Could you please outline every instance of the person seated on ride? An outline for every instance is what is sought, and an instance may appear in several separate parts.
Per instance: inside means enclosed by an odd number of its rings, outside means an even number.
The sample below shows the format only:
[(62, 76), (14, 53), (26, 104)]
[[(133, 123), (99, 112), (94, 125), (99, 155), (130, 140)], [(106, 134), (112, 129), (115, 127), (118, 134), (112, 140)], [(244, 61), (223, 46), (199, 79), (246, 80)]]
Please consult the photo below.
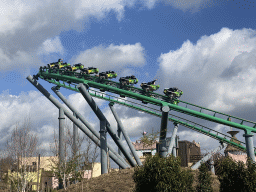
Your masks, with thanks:
[(59, 59), (58, 62), (59, 65), (62, 65), (63, 61), (63, 59)]

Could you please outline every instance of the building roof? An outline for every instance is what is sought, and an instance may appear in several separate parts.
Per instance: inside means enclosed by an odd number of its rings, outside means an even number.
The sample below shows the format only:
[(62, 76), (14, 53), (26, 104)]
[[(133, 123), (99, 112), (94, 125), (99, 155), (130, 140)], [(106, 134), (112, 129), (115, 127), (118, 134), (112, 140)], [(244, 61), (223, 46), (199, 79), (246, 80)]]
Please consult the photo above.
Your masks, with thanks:
[(185, 140), (181, 140), (183, 141), (178, 141), (181, 142), (186, 143), (193, 144), (198, 147), (200, 148), (200, 142), (196, 143), (194, 139), (192, 142)]
[(237, 162), (240, 161), (241, 161), (246, 164), (247, 158), (247, 154), (237, 155), (227, 152), (227, 155), (233, 159), (233, 160)]
[(135, 149), (135, 150), (139, 151), (137, 150), (147, 150), (156, 149), (156, 144), (157, 142), (158, 141), (152, 145), (147, 146), (143, 145), (144, 144), (136, 140), (136, 142), (132, 142), (133, 145)]
[[(156, 144), (159, 143), (158, 140), (155, 140), (155, 143), (152, 145), (147, 146), (143, 146), (143, 142), (142, 144), (141, 142), (136, 140), (136, 142), (132, 142), (133, 145), (135, 149), (135, 150), (139, 151), (137, 150), (147, 150), (156, 149)], [(178, 142), (183, 142), (191, 144), (193, 144), (198, 147), (200, 148), (200, 142), (196, 143), (194, 139), (192, 142), (185, 140), (181, 141)], [(166, 138), (169, 139), (171, 138)]]

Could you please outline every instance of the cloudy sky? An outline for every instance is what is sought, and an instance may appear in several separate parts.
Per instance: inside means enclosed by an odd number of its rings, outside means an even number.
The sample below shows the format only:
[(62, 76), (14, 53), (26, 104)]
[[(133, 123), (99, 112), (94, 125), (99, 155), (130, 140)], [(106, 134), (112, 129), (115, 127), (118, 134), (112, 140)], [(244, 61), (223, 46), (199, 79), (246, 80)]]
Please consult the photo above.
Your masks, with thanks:
[[(69, 63), (82, 63), (86, 66), (98, 67), (100, 71), (113, 70), (118, 73), (117, 81), (121, 76), (134, 75), (139, 79), (138, 87), (141, 82), (151, 81), (157, 77), (160, 89), (156, 92), (162, 94), (164, 88), (171, 87), (179, 87), (184, 93), (180, 99), (184, 101), (255, 122), (256, 66), (256, 30), (255, 17), (256, 3), (248, 1), (180, 0), (132, 0), (84, 1), (78, 0), (68, 1), (45, 1), (17, 0), (0, 2), (0, 130), (2, 137), (0, 144), (2, 150), (16, 122), (22, 123), (26, 116), (30, 116), (33, 127), (33, 133), (37, 134), (41, 143), (40, 148), (49, 152), (49, 145), (53, 140), (54, 129), (58, 133), (58, 109), (35, 88), (31, 83), (26, 80), (26, 76), (36, 74), (40, 66), (56, 61), (60, 58)], [(140, 138), (143, 131), (149, 132), (153, 129), (159, 131), (161, 119), (123, 106), (114, 105), (132, 141)], [(80, 94), (61, 88), (61, 92), (79, 111), (98, 132), (99, 130), (99, 121), (89, 106)], [(218, 141), (198, 133), (183, 126), (179, 126), (178, 134), (181, 140), (194, 140), (201, 143), (201, 148), (205, 150), (211, 150), (220, 145)], [(230, 130), (230, 127), (219, 125), (196, 118), (183, 115), (176, 113), (180, 116), (224, 133)], [(117, 129), (116, 122), (107, 103), (103, 100), (95, 99), (109, 121), (113, 129)], [(54, 85), (40, 79), (39, 83), (47, 89), (54, 97), (59, 99), (51, 89)], [(173, 123), (168, 121), (168, 136), (172, 135)], [(242, 142), (244, 133), (241, 129), (237, 136)], [(116, 149), (113, 140), (108, 136), (108, 142)], [(113, 162), (112, 166), (117, 167)]]

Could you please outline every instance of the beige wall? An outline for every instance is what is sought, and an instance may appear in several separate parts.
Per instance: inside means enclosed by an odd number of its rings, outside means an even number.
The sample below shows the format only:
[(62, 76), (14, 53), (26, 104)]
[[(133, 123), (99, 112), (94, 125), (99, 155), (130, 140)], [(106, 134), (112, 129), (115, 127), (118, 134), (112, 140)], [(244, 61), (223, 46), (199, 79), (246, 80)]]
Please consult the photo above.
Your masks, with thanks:
[(94, 163), (93, 166), (93, 170), (92, 177), (97, 177), (101, 175), (101, 163)]
[[(51, 169), (52, 159), (54, 162), (59, 160), (57, 156), (52, 156), (50, 157), (40, 157), (40, 169), (44, 169), (44, 171), (50, 171)], [(92, 173), (92, 177), (97, 177), (101, 175), (101, 163), (97, 162), (99, 163), (94, 163), (92, 167), (93, 171), (89, 170), (84, 171), (84, 178), (91, 178), (91, 171)], [(41, 180), (41, 174), (39, 177), (39, 182), (40, 180), (42, 183), (42, 185), (43, 189), (46, 181), (48, 185), (48, 186), (52, 186), (52, 188), (56, 188), (58, 185), (58, 179), (57, 181), (56, 177), (44, 177), (43, 176), (42, 181)], [(32, 165), (33, 165), (33, 162), (36, 162), (36, 168), (38, 165), (38, 157), (29, 157), (21, 159), (20, 160), (20, 166), (21, 168), (21, 164)], [(34, 183), (35, 182), (38, 180), (33, 179)], [(34, 174), (38, 173), (36, 172), (32, 173)], [(34, 190), (34, 185), (33, 188)]]
[[(58, 157), (56, 156), (51, 156), (47, 157), (40, 157), (40, 168), (44, 168), (45, 171), (49, 171), (51, 170), (51, 166), (52, 162), (51, 160), (56, 161), (58, 160)], [(32, 165), (34, 161), (35, 163), (36, 161), (36, 167), (38, 164), (38, 157), (28, 157), (25, 159), (23, 158), (22, 160), (20, 157), (20, 165), (19, 165), (21, 168), (21, 164), (28, 165)]]

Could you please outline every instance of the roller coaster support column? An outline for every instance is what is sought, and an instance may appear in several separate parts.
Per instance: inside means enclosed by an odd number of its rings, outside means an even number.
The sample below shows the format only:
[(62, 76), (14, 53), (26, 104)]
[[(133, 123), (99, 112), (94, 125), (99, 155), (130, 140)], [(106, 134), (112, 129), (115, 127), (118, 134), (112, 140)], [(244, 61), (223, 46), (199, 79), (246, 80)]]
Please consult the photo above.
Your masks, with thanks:
[(221, 150), (228, 145), (225, 143), (221, 143), (221, 145), (215, 149), (209, 154), (204, 157), (194, 165), (190, 168), (194, 170), (197, 169), (201, 166), (201, 163), (203, 163), (207, 161), (211, 158), (214, 153), (216, 153)]
[(100, 120), (105, 120), (107, 124), (107, 130), (110, 135), (117, 145), (119, 147), (126, 158), (131, 165), (131, 166), (135, 167), (136, 166), (136, 162), (134, 161), (132, 157), (121, 142), (120, 140), (110, 126), (109, 122), (107, 120), (101, 111), (96, 104), (92, 97), (88, 92), (85, 86), (81, 83), (77, 86), (77, 87), (80, 92), (86, 100), (90, 106), (92, 108), (94, 112)]
[(168, 113), (170, 109), (168, 106), (163, 106), (161, 107), (162, 113), (161, 126), (160, 130), (159, 147), (159, 154), (161, 157), (165, 157), (167, 156), (166, 139), (167, 126), (168, 118)]
[(108, 173), (108, 167), (107, 150), (107, 138), (106, 121), (104, 120), (100, 120), (100, 140), (101, 156), (101, 174)]
[[(59, 119), (58, 117), (59, 121), (59, 162), (62, 163), (63, 163), (65, 159), (64, 152), (64, 118), (65, 120), (64, 112), (62, 108), (60, 108), (59, 111)], [(62, 189), (63, 189), (63, 181), (59, 180), (59, 188)]]
[(110, 101), (109, 106), (117, 122), (119, 127), (121, 130), (132, 153), (138, 165), (141, 166), (142, 164), (139, 157), (138, 156), (135, 150), (133, 145), (132, 144), (130, 139), (125, 129), (124, 128), (122, 123), (113, 107), (114, 103), (112, 101), (111, 103)]
[(174, 157), (177, 157), (177, 136), (176, 134), (173, 150), (172, 148), (172, 153)]
[(173, 152), (173, 155), (175, 153), (175, 155), (173, 156), (177, 157), (178, 155), (178, 150), (179, 146), (178, 145), (179, 137), (180, 136), (176, 135), (175, 142), (175, 152)]
[(175, 151), (174, 145), (175, 145), (177, 131), (178, 129), (178, 124), (176, 123), (174, 123), (174, 131), (173, 131), (171, 139), (170, 144), (168, 148), (168, 152), (167, 152), (169, 156), (172, 152), (174, 148)]
[[(74, 122), (73, 125), (73, 156), (76, 156), (77, 154), (78, 149), (77, 144), (78, 140), (77, 136), (78, 138), (78, 129), (76, 125), (75, 124)], [(73, 113), (73, 116), (76, 117), (76, 115), (77, 114)], [(74, 183), (75, 185), (77, 182), (77, 180), (75, 180)], [(76, 167), (76, 171), (78, 171), (78, 167)]]
[(215, 171), (213, 158), (212, 157), (210, 163), (211, 171), (214, 175), (215, 173)]
[[(78, 129), (76, 125), (75, 124), (74, 122), (73, 125), (73, 153), (75, 156), (78, 150), (77, 148), (77, 144), (78, 138), (77, 139), (78, 136)], [(73, 113), (74, 117), (76, 117), (76, 115), (77, 114)]]
[(250, 134), (252, 133), (246, 130), (245, 133), (244, 135), (243, 133), (243, 137), (245, 137), (246, 145), (247, 152), (247, 156), (250, 157), (253, 162), (255, 162), (255, 157), (253, 143), (253, 137), (252, 139), (253, 134)]
[[(31, 75), (30, 74), (27, 78), (28, 81), (32, 84), (48, 99), (59, 109), (63, 109), (65, 115), (80, 128), (80, 130), (84, 132), (97, 146), (100, 146), (100, 142), (99, 138), (94, 135), (90, 130), (70, 113), (59, 101), (55, 98), (34, 79), (33, 79)], [(129, 166), (126, 162), (124, 163), (119, 157), (118, 159), (118, 154), (110, 151), (110, 156), (114, 162), (115, 162), (124, 169), (129, 167)], [(74, 112), (77, 114), (79, 113)]]
[[(78, 111), (73, 107), (61, 93), (58, 89), (60, 89), (56, 86), (51, 88), (55, 93), (68, 107), (72, 112), (76, 114), (76, 118), (77, 116), (87, 128), (85, 129), (87, 130), (95, 136), (96, 136), (99, 141), (100, 139), (100, 134), (92, 127)], [(126, 167), (130, 167), (124, 159), (119, 155), (118, 155), (112, 147), (108, 145), (108, 147), (110, 151), (110, 157), (116, 162), (112, 157), (112, 153), (113, 154), (122, 161), (125, 166), (126, 164)], [(120, 166), (118, 163), (117, 164)], [(122, 165), (121, 167), (123, 168)]]
[[(117, 133), (120, 140), (121, 142), (122, 140), (122, 138), (121, 129), (118, 123), (117, 124), (118, 129), (117, 127)], [(121, 157), (122, 155), (121, 150), (118, 148), (118, 153)], [(119, 171), (121, 169), (120, 165), (119, 167)]]

